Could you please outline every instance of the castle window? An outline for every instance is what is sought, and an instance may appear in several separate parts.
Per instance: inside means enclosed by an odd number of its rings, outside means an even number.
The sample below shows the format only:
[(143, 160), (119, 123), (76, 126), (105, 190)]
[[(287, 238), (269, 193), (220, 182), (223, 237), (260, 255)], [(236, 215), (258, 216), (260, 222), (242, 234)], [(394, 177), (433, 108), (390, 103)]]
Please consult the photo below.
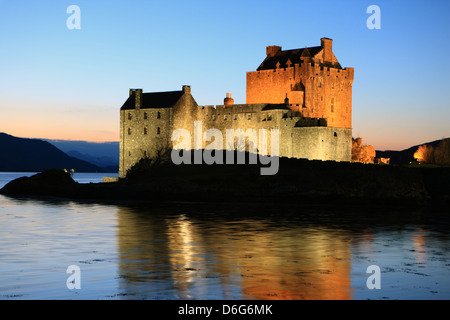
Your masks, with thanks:
[(334, 132), (334, 137), (337, 137), (337, 132)]
[(144, 129), (144, 135), (147, 135), (148, 131), (146, 127)]
[(235, 114), (234, 116), (234, 120), (237, 120), (237, 115)]
[(267, 119), (267, 121), (271, 121), (272, 119), (272, 115), (270, 114), (268, 114)]
[(224, 120), (227, 120), (227, 115), (224, 115)]
[(320, 81), (318, 84), (319, 89), (320, 88), (321, 88), (322, 85)]
[(157, 127), (157, 134), (159, 135), (161, 131), (160, 132), (160, 127)]
[(216, 116), (214, 114), (212, 117), (213, 122), (214, 121), (216, 120)]
[(334, 107), (335, 106), (331, 105), (331, 112), (334, 112)]
[(148, 119), (148, 115), (147, 112), (144, 112), (144, 119)]
[(252, 119), (251, 118), (251, 114), (248, 114), (247, 117), (248, 120)]
[(144, 158), (147, 158), (147, 151), (144, 151)]
[(131, 135), (131, 128), (128, 128), (128, 135)]
[(131, 156), (131, 151), (128, 152), (129, 156)]
[(334, 90), (334, 82), (332, 82), (332, 87)]
[(157, 115), (157, 119), (160, 119), (161, 118), (161, 114), (158, 110)]
[(130, 113), (128, 113), (128, 120), (132, 120), (132, 114)]

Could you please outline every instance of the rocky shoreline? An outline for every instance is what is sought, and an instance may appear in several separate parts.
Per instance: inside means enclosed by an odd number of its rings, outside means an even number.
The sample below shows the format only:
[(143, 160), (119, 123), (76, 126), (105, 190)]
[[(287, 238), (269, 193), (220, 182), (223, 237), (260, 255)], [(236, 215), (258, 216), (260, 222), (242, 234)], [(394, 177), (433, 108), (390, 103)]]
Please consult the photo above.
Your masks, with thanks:
[(132, 178), (122, 179), (117, 182), (80, 184), (74, 181), (69, 174), (61, 170), (48, 170), (30, 177), (23, 177), (10, 182), (0, 190), (0, 194), (11, 196), (50, 197), (78, 200), (103, 201), (125, 201), (156, 202), (160, 201), (248, 203), (322, 204), (380, 206), (388, 205), (401, 206), (435, 206), (447, 208), (450, 203), (450, 167), (424, 168), (419, 167), (367, 165), (356, 163), (345, 163), (314, 161), (280, 158), (280, 172), (273, 176), (261, 176), (258, 165), (174, 165), (170, 163), (161, 164), (156, 167), (149, 168)]

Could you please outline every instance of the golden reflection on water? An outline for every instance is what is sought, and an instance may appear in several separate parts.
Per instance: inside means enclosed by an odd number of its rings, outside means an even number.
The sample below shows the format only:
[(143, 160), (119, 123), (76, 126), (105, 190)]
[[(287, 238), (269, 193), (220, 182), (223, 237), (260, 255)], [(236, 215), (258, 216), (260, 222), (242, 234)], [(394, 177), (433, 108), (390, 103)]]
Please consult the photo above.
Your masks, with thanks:
[(426, 260), (426, 233), (422, 228), (418, 228), (416, 232), (413, 236), (414, 255), (416, 256), (416, 263), (424, 263)]
[(213, 287), (221, 292), (221, 297), (226, 299), (235, 297), (237, 287), (240, 291), (240, 295), (245, 299), (352, 299), (352, 293), (350, 277), (351, 269), (350, 242), (345, 233), (339, 230), (306, 226), (277, 226), (264, 219), (239, 219), (229, 220), (192, 218), (182, 214), (170, 217), (133, 212), (126, 208), (120, 208), (118, 214), (118, 247), (120, 255), (119, 272), (124, 280), (123, 284), (125, 292), (142, 282), (162, 280), (169, 282), (180, 298), (196, 298), (196, 294), (208, 290), (206, 280), (216, 280)]

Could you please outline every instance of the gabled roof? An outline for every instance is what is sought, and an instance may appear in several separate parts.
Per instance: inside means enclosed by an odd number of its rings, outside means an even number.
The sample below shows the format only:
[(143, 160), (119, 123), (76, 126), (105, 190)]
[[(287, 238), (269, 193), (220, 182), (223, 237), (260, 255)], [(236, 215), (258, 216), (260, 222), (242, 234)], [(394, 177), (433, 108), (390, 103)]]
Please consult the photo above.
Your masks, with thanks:
[[(169, 108), (174, 106), (179, 100), (183, 96), (184, 92), (182, 91), (170, 91), (166, 92), (142, 93), (142, 98), (141, 109), (152, 108)], [(128, 98), (121, 108), (121, 110), (127, 110), (135, 108), (135, 95), (133, 94)]]
[(274, 56), (267, 57), (261, 64), (256, 71), (262, 70), (275, 69), (277, 68), (277, 63), (279, 63), (279, 67), (289, 67), (285, 64), (289, 59), (291, 64), (301, 64), (301, 58), (302, 54), (305, 56), (309, 56), (313, 57), (319, 53), (323, 49), (321, 46), (313, 47), (300, 49), (286, 50), (281, 50), (277, 52)]

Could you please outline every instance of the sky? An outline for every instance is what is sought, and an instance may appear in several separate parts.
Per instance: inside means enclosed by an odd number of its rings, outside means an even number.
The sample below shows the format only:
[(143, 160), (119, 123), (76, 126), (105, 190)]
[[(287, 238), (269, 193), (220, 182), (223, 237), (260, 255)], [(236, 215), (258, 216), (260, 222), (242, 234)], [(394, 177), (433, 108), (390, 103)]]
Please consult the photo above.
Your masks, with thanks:
[[(353, 91), (353, 137), (362, 137), (364, 144), (371, 144), (378, 150), (398, 150), (450, 136), (450, 62), (450, 0), (419, 1), (415, 0), (310, 0), (280, 1), (250, 0), (209, 1), (91, 0), (0, 0), (0, 131), (20, 137), (96, 141), (119, 141), (119, 109), (128, 96), (129, 88), (141, 88), (146, 92), (181, 90), (182, 85), (190, 85), (198, 105), (222, 105), (226, 93), (231, 91), (236, 104), (245, 103), (246, 72), (255, 70), (264, 59), (266, 45), (278, 45), (290, 49), (319, 46), (321, 37), (333, 38), (333, 51), (342, 66), (355, 68)], [(367, 22), (373, 13), (366, 10), (371, 4), (380, 7), (380, 29), (368, 29)], [(66, 21), (72, 22), (73, 11), (66, 12), (72, 4), (80, 9), (80, 29), (69, 29)]]

